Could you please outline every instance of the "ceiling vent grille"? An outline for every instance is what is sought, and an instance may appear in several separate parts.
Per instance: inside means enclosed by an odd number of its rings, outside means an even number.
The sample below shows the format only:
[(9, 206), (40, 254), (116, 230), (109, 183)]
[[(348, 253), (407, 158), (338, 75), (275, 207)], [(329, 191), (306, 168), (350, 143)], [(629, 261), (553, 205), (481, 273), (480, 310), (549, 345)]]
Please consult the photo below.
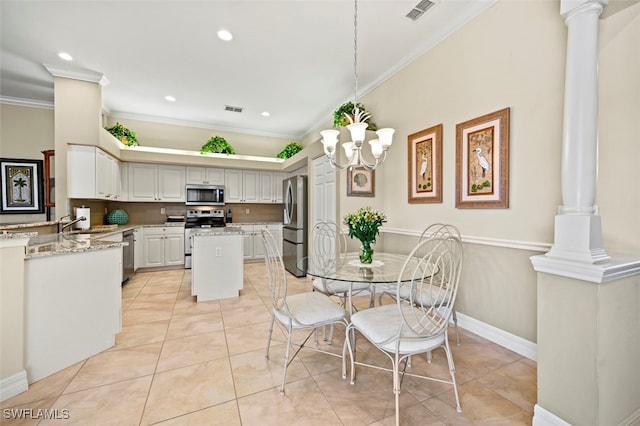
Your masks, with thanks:
[(405, 16), (414, 21), (416, 21), (430, 8), (436, 4), (429, 0), (422, 0)]
[(244, 110), (243, 109), (242, 107), (236, 107), (228, 105), (225, 105), (225, 106), (224, 110), (227, 111), (233, 112), (240, 113)]

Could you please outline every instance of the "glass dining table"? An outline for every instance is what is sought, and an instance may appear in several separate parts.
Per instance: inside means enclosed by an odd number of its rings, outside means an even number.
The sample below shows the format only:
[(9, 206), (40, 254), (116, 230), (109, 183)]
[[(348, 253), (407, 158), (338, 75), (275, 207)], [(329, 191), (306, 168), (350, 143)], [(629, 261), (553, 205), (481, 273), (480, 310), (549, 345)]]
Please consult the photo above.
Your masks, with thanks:
[(380, 252), (375, 252), (373, 262), (369, 264), (362, 264), (359, 259), (359, 254), (355, 252), (349, 252), (330, 259), (312, 256), (301, 258), (296, 265), (299, 270), (310, 276), (331, 280), (350, 282), (365, 282), (376, 286), (376, 293), (391, 288), (395, 289), (398, 281), (406, 282), (412, 280), (418, 263), (417, 258), (410, 258), (407, 267), (402, 270), (408, 256), (400, 254)]

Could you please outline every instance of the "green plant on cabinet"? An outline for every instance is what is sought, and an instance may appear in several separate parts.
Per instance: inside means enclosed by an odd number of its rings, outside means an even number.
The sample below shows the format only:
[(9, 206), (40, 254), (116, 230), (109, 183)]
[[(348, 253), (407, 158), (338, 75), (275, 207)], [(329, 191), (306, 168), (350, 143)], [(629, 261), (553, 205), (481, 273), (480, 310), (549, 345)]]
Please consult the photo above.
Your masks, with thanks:
[(114, 126), (105, 129), (124, 144), (128, 146), (139, 146), (136, 133), (120, 124), (121, 123), (116, 122)]
[(200, 152), (201, 154), (212, 153), (224, 153), (228, 155), (231, 154), (235, 154), (234, 148), (227, 142), (225, 138), (218, 136), (214, 136), (209, 139), (202, 147)]
[(304, 148), (297, 141), (293, 141), (285, 146), (283, 150), (277, 155), (277, 158), (286, 159), (290, 158), (291, 157), (301, 151)]

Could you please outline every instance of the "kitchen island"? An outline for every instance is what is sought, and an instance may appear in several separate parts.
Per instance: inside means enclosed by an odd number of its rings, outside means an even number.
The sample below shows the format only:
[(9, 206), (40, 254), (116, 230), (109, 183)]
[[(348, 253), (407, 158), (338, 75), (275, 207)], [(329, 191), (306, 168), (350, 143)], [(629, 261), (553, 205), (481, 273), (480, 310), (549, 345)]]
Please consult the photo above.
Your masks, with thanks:
[(24, 327), (25, 367), (30, 384), (115, 345), (115, 336), (121, 329), (121, 279), (123, 242), (104, 242), (80, 234), (52, 234), (30, 238), (27, 246), (24, 267)]
[(243, 237), (244, 233), (240, 228), (232, 227), (219, 227), (217, 228), (200, 228), (191, 234), (192, 238), (192, 296), (196, 296), (198, 302), (235, 297), (239, 296), (239, 292), (243, 287)]

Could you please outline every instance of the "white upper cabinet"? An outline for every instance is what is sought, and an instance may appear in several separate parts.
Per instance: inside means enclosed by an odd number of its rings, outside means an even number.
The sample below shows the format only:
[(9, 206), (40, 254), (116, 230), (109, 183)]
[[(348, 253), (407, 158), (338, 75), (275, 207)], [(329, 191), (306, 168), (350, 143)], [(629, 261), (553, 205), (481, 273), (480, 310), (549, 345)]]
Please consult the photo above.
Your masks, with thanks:
[(121, 192), (120, 161), (94, 146), (76, 145), (69, 145), (68, 150), (68, 194), (69, 198), (81, 198), (115, 200), (121, 200)]
[(265, 203), (283, 203), (282, 188), (282, 181), (286, 178), (287, 174), (286, 173), (278, 172), (260, 171), (259, 174), (259, 194), (260, 198), (259, 201)]
[(197, 167), (186, 167), (186, 184), (222, 185), (225, 185), (225, 169), (219, 168)]
[(163, 165), (140, 163), (129, 163), (128, 176), (129, 190), (128, 199), (131, 201), (152, 201), (185, 202), (185, 166), (179, 166)]
[(260, 172), (252, 170), (248, 171), (229, 169), (225, 169), (225, 203), (255, 203), (260, 202), (259, 195), (259, 180)]

